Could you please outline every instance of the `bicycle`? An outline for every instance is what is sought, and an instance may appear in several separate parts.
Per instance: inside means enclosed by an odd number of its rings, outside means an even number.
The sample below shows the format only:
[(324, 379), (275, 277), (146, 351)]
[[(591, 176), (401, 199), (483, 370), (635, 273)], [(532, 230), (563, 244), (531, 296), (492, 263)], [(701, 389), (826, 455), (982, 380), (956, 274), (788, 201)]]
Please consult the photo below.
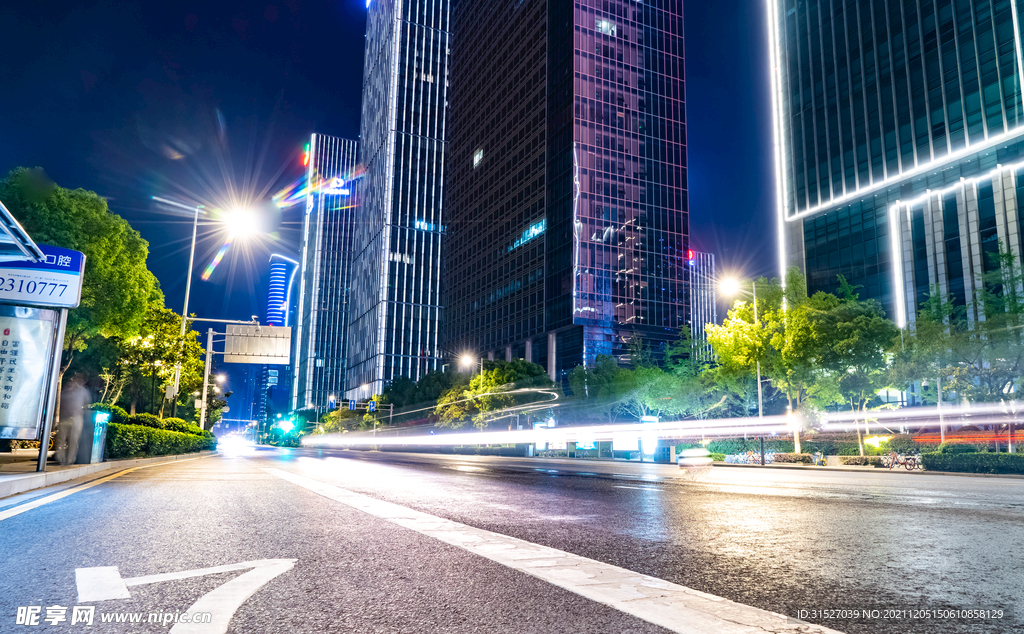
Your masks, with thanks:
[(818, 452), (812, 455), (812, 464), (815, 466), (827, 466), (827, 458), (822, 452)]
[[(889, 470), (901, 466), (907, 470), (912, 471), (919, 468), (920, 455), (905, 456), (894, 452), (883, 457), (883, 463)], [(923, 464), (920, 468), (923, 468)]]

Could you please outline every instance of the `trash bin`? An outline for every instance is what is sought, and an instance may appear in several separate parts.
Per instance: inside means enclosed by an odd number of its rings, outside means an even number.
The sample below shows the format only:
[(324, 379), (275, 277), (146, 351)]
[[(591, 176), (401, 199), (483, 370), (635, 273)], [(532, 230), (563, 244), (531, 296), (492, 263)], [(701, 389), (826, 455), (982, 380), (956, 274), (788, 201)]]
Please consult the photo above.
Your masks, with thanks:
[(110, 418), (110, 413), (105, 411), (87, 410), (87, 414), (84, 418), (82, 432), (79, 440), (76, 464), (90, 464), (102, 462), (104, 457), (107, 428)]

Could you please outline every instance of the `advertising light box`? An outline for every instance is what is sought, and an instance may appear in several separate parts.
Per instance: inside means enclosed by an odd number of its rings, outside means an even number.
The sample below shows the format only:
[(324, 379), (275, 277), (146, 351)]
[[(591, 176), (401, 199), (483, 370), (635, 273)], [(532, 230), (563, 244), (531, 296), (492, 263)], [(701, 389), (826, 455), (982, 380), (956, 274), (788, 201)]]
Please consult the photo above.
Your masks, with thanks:
[(51, 348), (55, 324), (58, 316), (56, 311), (26, 307), (0, 305), (0, 438), (11, 439), (34, 439), (39, 438), (42, 412), (53, 352)]

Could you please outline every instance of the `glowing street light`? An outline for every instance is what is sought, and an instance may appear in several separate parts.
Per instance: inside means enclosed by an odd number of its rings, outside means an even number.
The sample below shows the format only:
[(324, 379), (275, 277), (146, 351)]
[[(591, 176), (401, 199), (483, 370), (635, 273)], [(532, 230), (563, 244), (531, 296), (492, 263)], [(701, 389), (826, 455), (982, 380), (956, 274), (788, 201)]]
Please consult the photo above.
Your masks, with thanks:
[[(734, 297), (744, 290), (740, 281), (734, 277), (729, 277), (722, 280), (719, 285), (720, 290), (722, 294), (728, 297)], [(756, 362), (756, 367), (758, 399), (758, 413), (759, 421), (763, 421), (763, 404), (762, 383), (759, 359)], [(759, 324), (757, 311), (756, 282), (750, 281), (751, 292), (753, 299), (753, 304), (754, 324), (756, 328)], [(764, 440), (762, 435), (761, 440), (761, 465), (764, 466)]]
[(252, 210), (248, 209), (234, 209), (227, 212), (221, 219), (227, 231), (232, 238), (247, 238), (256, 234), (258, 230), (258, 219)]
[(483, 358), (481, 357), (478, 359), (467, 353), (462, 356), (460, 360), (460, 367), (472, 367), (474, 363), (478, 362), (480, 367), (480, 389), (483, 390)]
[(720, 292), (727, 297), (732, 297), (736, 295), (740, 292), (740, 283), (738, 279), (731, 277), (725, 279), (720, 282)]

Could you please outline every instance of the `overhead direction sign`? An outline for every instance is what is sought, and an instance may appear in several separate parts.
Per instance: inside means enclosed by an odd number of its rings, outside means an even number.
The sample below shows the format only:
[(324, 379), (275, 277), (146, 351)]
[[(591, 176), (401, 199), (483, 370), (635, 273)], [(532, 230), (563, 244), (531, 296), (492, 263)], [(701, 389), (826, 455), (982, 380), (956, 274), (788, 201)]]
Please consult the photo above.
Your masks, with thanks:
[(291, 327), (284, 327), (228, 324), (225, 341), (224, 362), (231, 363), (281, 365), (288, 365), (290, 361)]

